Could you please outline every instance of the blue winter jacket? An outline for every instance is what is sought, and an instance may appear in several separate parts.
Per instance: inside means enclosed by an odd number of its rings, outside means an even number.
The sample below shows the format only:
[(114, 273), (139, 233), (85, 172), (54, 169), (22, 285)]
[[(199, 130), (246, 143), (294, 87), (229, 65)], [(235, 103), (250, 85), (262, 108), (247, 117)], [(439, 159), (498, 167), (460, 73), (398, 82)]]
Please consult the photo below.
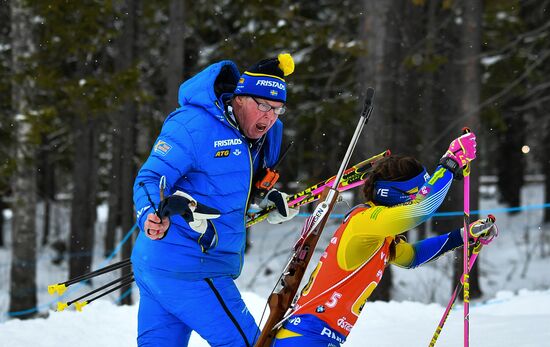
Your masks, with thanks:
[[(236, 85), (240, 75), (236, 65), (230, 61), (222, 61), (208, 67), (181, 85), (179, 91), (179, 107), (168, 116), (148, 158), (139, 171), (134, 184), (134, 202), (137, 213), (137, 221), (141, 231), (136, 241), (131, 258), (134, 266), (182, 278), (193, 279), (221, 276), (238, 277), (242, 268), (245, 243), (245, 215), (252, 189), (254, 168), (271, 167), (278, 159), (282, 135), (282, 123), (278, 120), (263, 138), (257, 141), (249, 141), (227, 117), (220, 95), (223, 85)], [(148, 214), (153, 212), (160, 200), (159, 181), (162, 176), (166, 177), (165, 197), (178, 190), (186, 192), (202, 204), (218, 209), (221, 213), (220, 217), (212, 220), (219, 242), (204, 253), (198, 243), (199, 234), (192, 230), (181, 216), (171, 216), (171, 225), (165, 238), (154, 241), (143, 235), (143, 226)]]

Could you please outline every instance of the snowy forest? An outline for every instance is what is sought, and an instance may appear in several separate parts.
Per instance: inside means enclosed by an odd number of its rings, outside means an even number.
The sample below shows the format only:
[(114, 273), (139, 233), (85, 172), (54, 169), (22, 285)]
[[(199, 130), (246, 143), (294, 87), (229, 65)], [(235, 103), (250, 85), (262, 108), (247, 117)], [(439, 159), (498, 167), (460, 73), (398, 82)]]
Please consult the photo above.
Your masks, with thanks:
[[(258, 60), (286, 52), (293, 54), (296, 65), (294, 74), (288, 77), (288, 110), (281, 118), (285, 126), (283, 144), (294, 143), (280, 167), (279, 189), (292, 193), (335, 175), (356, 125), (367, 87), (376, 89), (373, 114), (358, 143), (351, 164), (386, 150), (416, 156), (430, 171), (464, 126), (471, 128), (478, 137), (478, 158), (471, 167), (471, 210), (499, 207), (500, 234), (515, 231), (527, 245), (523, 257), (547, 263), (550, 258), (550, 115), (550, 0), (368, 0), (264, 1), (260, 0), (62, 1), (0, 0), (0, 281), (1, 322), (48, 316), (46, 286), (93, 270), (115, 251), (117, 260), (129, 258), (137, 231), (119, 249), (115, 248), (136, 223), (131, 191), (136, 173), (148, 155), (166, 116), (177, 107), (178, 85), (214, 62), (230, 59), (243, 71)], [(250, 250), (239, 286), (266, 299), (281, 267), (261, 257), (257, 231), (282, 228), (263, 225), (251, 228)], [(371, 300), (388, 301), (401, 298), (396, 294), (403, 279), (389, 270)], [(434, 216), (427, 227), (418, 229), (412, 238), (461, 225), (462, 216)], [(463, 211), (462, 186), (455, 183), (439, 212)], [(483, 285), (484, 272), (475, 267), (471, 277), (471, 298), (494, 298)], [(303, 220), (302, 216), (280, 234), (290, 239), (272, 255), (287, 255)], [(449, 278), (458, 278), (462, 272), (461, 251), (457, 251), (448, 267)], [(135, 305), (136, 295), (119, 296), (131, 287), (126, 285), (110, 297), (120, 305)], [(450, 287), (420, 301), (442, 303), (452, 293)], [(531, 288), (528, 282), (510, 289), (550, 289), (550, 282), (539, 282)], [(362, 202), (358, 190), (347, 196), (350, 204)], [(539, 266), (538, 277), (550, 277), (548, 266)], [(302, 207), (300, 216), (307, 215), (313, 206)], [(513, 241), (500, 251), (511, 251)]]

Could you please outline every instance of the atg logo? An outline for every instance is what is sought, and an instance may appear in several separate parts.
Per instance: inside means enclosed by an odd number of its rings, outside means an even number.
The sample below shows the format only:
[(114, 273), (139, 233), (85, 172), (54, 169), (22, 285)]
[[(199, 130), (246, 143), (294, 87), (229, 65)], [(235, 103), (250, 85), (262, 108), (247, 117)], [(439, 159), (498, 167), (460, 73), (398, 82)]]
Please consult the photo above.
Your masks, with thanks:
[(284, 83), (276, 82), (278, 81), (264, 80), (257, 80), (256, 85), (258, 86), (269, 87), (273, 87), (277, 88), (281, 90), (285, 90), (285, 86)]
[(217, 151), (215, 155), (215, 158), (219, 158), (228, 157), (230, 154), (230, 150), (228, 149), (223, 149), (218, 151)]

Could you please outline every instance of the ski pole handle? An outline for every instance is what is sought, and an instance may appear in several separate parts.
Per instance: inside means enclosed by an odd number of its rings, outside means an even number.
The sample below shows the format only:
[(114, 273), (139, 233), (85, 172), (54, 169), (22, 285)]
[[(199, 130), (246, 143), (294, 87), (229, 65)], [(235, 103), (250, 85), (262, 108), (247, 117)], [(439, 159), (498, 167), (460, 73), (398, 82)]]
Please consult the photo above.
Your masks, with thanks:
[(162, 175), (159, 181), (159, 189), (160, 201), (164, 200), (165, 195), (166, 181), (166, 176)]
[(124, 267), (130, 266), (131, 264), (130, 257), (119, 262), (109, 265), (97, 270), (84, 274), (60, 283), (54, 284), (48, 286), (48, 293), (51, 295), (55, 294), (62, 295), (66, 291), (68, 286), (102, 275)]

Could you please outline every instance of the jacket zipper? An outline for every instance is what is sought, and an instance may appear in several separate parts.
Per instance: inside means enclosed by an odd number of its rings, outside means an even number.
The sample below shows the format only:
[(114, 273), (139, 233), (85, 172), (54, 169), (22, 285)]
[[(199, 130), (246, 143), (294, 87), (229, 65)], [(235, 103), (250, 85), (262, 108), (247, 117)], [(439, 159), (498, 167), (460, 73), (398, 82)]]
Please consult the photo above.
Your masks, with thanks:
[[(245, 239), (246, 241), (246, 217), (247, 209), (249, 202), (252, 189), (253, 169), (252, 154), (250, 150), (251, 144), (246, 145), (248, 154), (249, 162), (249, 187), (248, 189), (246, 203), (244, 207), (244, 212), (243, 219), (245, 223)], [(245, 137), (240, 133), (239, 129), (228, 120), (226, 115), (223, 109), (219, 104), (217, 100), (215, 102), (216, 107), (222, 112), (222, 114), (227, 121), (237, 132), (244, 140), (245, 143), (249, 143), (248, 142)], [(244, 252), (246, 245), (245, 241), (241, 250), (240, 254), (239, 275), (242, 272)]]

